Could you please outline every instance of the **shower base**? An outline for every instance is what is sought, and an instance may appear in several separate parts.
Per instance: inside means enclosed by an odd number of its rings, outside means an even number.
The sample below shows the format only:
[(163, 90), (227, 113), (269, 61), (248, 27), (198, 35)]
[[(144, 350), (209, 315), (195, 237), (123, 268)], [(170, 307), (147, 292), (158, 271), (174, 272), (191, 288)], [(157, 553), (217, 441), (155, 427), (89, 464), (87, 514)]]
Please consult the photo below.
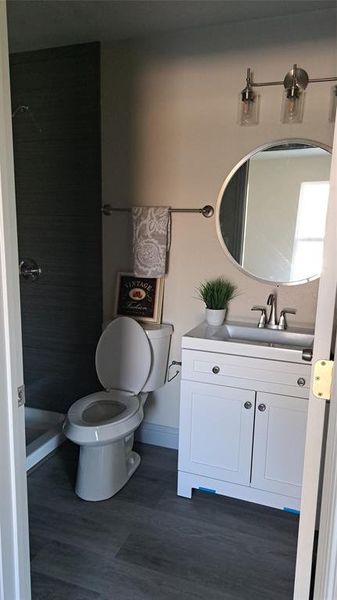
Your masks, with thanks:
[(26, 452), (26, 467), (27, 471), (30, 469), (54, 450), (65, 440), (62, 430), (62, 425), (66, 415), (57, 412), (47, 411), (40, 409), (25, 407)]

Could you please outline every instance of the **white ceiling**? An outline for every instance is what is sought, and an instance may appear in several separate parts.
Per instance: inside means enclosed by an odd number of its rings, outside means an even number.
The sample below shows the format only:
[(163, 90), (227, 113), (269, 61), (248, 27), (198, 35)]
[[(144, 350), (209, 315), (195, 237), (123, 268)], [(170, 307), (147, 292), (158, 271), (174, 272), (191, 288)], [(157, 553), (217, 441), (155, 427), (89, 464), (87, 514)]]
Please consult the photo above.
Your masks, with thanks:
[(314, 10), (336, 7), (336, 0), (7, 0), (10, 51), (12, 52), (94, 41), (104, 42), (129, 38), (167, 31), (248, 20), (288, 15), (295, 15)]

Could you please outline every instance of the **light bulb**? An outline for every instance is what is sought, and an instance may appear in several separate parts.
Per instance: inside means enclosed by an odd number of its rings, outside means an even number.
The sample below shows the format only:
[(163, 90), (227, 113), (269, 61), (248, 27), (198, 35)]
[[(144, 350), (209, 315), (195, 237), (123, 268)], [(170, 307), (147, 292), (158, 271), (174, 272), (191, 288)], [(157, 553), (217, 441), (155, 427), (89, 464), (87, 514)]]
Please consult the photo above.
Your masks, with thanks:
[(240, 93), (239, 104), (239, 111), (238, 118), (239, 124), (243, 126), (256, 125), (258, 124), (259, 108), (259, 96), (255, 95), (252, 89), (246, 88)]
[(281, 121), (288, 124), (295, 123), (301, 123), (303, 119), (304, 97), (304, 93), (300, 90), (298, 86), (295, 85), (290, 88), (285, 90), (281, 115)]
[(297, 99), (296, 99), (292, 97), (290, 98), (288, 98), (287, 101), (288, 107), (287, 105), (288, 117), (289, 121), (293, 121), (296, 117), (297, 109)]

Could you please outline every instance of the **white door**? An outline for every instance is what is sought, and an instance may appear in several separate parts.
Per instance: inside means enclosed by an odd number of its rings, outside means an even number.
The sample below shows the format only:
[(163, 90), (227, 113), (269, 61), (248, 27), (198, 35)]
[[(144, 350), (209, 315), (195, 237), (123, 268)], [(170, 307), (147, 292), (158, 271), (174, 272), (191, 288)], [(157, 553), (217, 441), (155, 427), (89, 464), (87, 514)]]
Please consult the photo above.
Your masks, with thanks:
[(308, 402), (306, 399), (266, 393), (257, 393), (252, 474), (251, 486), (260, 489), (300, 499), (301, 494), (306, 427)]
[[(335, 600), (337, 596), (337, 367), (337, 339), (336, 337), (334, 351), (334, 364), (332, 390), (329, 411), (329, 419), (324, 470), (323, 489), (320, 516), (320, 522), (314, 595), (314, 600)], [(332, 216), (330, 227), (331, 232), (330, 237), (335, 243), (331, 242), (330, 253), (334, 253), (330, 267), (333, 279), (336, 283), (337, 275), (337, 263), (336, 259), (337, 235), (337, 128), (336, 122), (331, 179), (331, 193), (334, 204), (335, 212)]]
[[(314, 596), (314, 600), (335, 600), (337, 597), (337, 370), (335, 361), (334, 367), (332, 392), (329, 415), (329, 424), (327, 438), (322, 500), (321, 507), (319, 535)], [(337, 352), (337, 339), (336, 342), (334, 355), (336, 362)]]
[(25, 453), (24, 407), (18, 405), (18, 388), (23, 384), (20, 307), (19, 298), (18, 265), (12, 141), (6, 12), (6, 2), (0, 2), (0, 182), (0, 600), (30, 600), (30, 582)]
[(222, 386), (192, 382), (183, 380), (181, 390), (180, 423), (179, 454), (179, 470), (197, 474), (225, 481), (241, 484), (248, 485), (250, 480), (251, 460), (254, 416), (255, 392)]
[[(323, 434), (326, 402), (315, 397), (312, 391), (312, 383), (314, 375), (314, 369), (312, 369), (306, 437), (302, 492), (296, 565), (294, 593), (294, 600), (308, 600), (309, 596), (312, 566), (313, 546), (316, 520), (318, 489), (320, 473)], [(320, 280), (316, 314), (315, 337), (313, 352), (313, 363), (322, 358), (329, 359), (331, 350), (337, 281), (337, 233), (336, 229), (337, 217), (337, 128), (335, 125), (335, 131), (331, 166), (329, 202), (325, 235), (323, 268)], [(319, 563), (316, 572), (316, 578), (321, 578), (321, 566)], [(329, 599), (315, 594), (315, 600), (327, 600)]]

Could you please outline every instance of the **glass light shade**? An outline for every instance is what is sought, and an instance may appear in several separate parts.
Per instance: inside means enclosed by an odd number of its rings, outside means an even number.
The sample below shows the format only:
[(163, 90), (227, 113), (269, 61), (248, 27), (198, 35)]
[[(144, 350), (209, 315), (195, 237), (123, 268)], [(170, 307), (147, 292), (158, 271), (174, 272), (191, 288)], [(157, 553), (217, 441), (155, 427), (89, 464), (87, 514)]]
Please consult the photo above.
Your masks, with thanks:
[(301, 123), (303, 119), (304, 103), (304, 92), (302, 92), (296, 88), (295, 93), (291, 93), (291, 90), (285, 90), (283, 98), (281, 114), (281, 119), (282, 123), (288, 124), (295, 123)]
[(329, 110), (329, 121), (334, 122), (336, 117), (337, 101), (337, 85), (334, 85), (331, 89), (330, 107)]
[(238, 121), (241, 126), (257, 125), (259, 121), (259, 114), (260, 96), (251, 93), (245, 96), (243, 92), (241, 92), (239, 98), (239, 104)]

